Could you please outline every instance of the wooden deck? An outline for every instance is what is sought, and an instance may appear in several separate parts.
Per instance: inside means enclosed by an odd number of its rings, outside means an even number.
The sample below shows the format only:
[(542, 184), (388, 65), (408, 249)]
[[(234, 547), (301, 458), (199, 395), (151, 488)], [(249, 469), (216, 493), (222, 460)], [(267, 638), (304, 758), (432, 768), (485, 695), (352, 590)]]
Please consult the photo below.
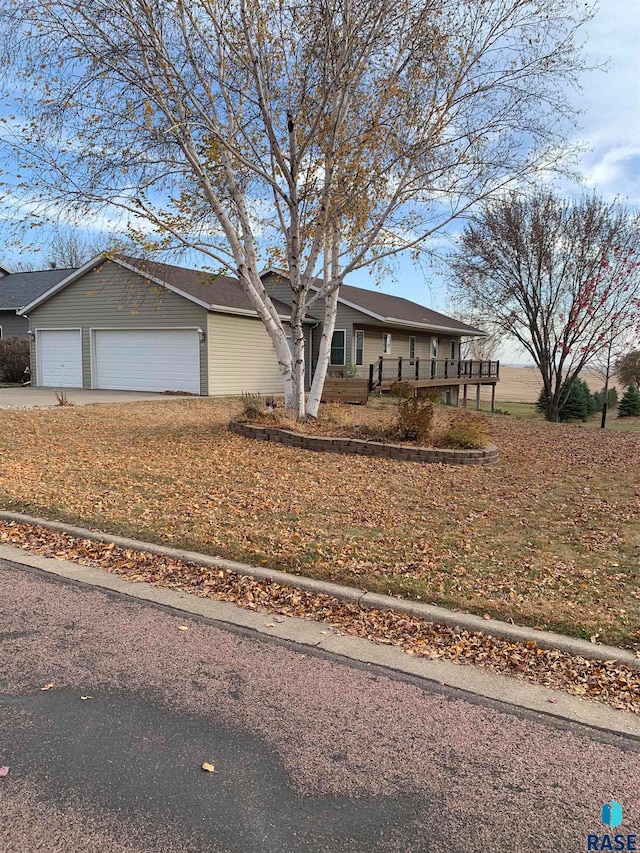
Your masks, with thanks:
[[(495, 376), (490, 377), (486, 376), (481, 377), (477, 376), (464, 376), (459, 378), (456, 376), (449, 378), (427, 378), (415, 380), (416, 379), (402, 379), (402, 383), (417, 388), (446, 387), (456, 385), (461, 386), (467, 384), (478, 385), (494, 385), (499, 382), (499, 378)], [(383, 391), (389, 390), (398, 381), (397, 378), (392, 380), (383, 380), (382, 384), (374, 386), (376, 390)]]

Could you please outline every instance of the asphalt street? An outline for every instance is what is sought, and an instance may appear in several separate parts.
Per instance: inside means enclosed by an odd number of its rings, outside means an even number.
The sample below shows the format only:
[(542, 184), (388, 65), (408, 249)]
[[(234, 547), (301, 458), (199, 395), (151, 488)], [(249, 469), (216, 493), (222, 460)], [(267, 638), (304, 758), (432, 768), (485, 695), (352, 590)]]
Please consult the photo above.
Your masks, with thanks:
[[(640, 742), (510, 709), (442, 687), (343, 661), (326, 654), (220, 625), (0, 561), (0, 765), (11, 769), (0, 781), (0, 851), (137, 851), (227, 851), (231, 853), (321, 851), (430, 851), (446, 853), (493, 851), (583, 851), (588, 833), (603, 833), (600, 806), (614, 798), (624, 806), (624, 833), (640, 832)], [(216, 767), (212, 774), (200, 769), (204, 761)]]

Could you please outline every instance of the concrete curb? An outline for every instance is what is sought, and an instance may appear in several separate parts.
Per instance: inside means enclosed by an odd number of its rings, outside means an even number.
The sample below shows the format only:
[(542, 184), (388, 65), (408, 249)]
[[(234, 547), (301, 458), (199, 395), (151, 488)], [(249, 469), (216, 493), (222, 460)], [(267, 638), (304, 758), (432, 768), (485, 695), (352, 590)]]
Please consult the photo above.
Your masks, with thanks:
[(105, 570), (33, 554), (18, 548), (0, 544), (0, 559), (26, 566), (62, 578), (126, 596), (131, 599), (172, 608), (195, 618), (199, 617), (246, 629), (264, 637), (272, 637), (352, 661), (432, 682), (461, 691), (471, 696), (480, 697), (563, 721), (578, 724), (640, 741), (640, 717), (602, 704), (477, 668), (440, 660), (431, 660), (407, 655), (402, 649), (373, 643), (365, 639), (336, 633), (324, 623), (288, 616), (283, 623), (272, 623), (270, 614), (248, 611), (231, 603), (157, 587), (145, 582), (130, 582)]
[(40, 526), (80, 538), (114, 544), (126, 549), (139, 550), (177, 560), (207, 567), (224, 569), (260, 580), (270, 579), (279, 584), (315, 593), (327, 595), (371, 609), (391, 610), (431, 622), (457, 627), (491, 636), (497, 636), (520, 642), (535, 641), (540, 648), (560, 651), (593, 660), (620, 662), (640, 670), (640, 659), (633, 652), (615, 647), (595, 644), (580, 639), (512, 624), (467, 613), (450, 610), (437, 606), (370, 592), (360, 589), (214, 557), (194, 552), (163, 546), (13, 512), (0, 511), (0, 520)]

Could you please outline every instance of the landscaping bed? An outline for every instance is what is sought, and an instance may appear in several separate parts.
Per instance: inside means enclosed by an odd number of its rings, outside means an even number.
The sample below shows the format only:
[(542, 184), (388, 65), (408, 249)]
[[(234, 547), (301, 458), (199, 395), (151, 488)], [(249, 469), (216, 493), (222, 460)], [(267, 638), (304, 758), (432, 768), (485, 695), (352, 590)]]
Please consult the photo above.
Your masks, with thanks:
[(576, 426), (483, 415), (500, 450), (499, 464), (484, 468), (413, 464), (406, 461), (309, 452), (268, 441), (258, 443), (228, 432), (229, 419), (241, 415), (241, 401), (178, 398), (167, 401), (0, 412), (0, 506), (175, 546), (466, 610), (640, 651), (640, 486), (637, 475), (640, 433), (593, 432)]
[(310, 436), (340, 438), (417, 447), (470, 450), (480, 450), (490, 445), (491, 437), (488, 418), (458, 409), (434, 403), (424, 398), (399, 399), (392, 397), (373, 399), (366, 406), (337, 403), (321, 404), (317, 417), (299, 421), (288, 415), (281, 400), (247, 394), (243, 399), (243, 406), (237, 421), (261, 427), (278, 429)]

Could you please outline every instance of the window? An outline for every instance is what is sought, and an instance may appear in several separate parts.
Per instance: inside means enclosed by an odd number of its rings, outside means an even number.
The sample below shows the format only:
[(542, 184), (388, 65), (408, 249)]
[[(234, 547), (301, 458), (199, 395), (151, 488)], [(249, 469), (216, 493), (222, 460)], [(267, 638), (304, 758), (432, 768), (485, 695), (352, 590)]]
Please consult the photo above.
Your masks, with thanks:
[(437, 359), (438, 355), (438, 338), (432, 338), (431, 341), (431, 358), (433, 359)]
[(456, 341), (452, 339), (451, 344), (451, 351), (450, 356), (451, 360), (455, 360), (456, 358)]
[(335, 366), (344, 366), (346, 363), (346, 330), (335, 330), (332, 337), (330, 359), (330, 365)]
[(382, 340), (382, 351), (383, 355), (387, 355), (391, 353), (391, 349), (392, 337), (390, 333), (383, 333)]
[(412, 362), (415, 360), (415, 354), (416, 340), (415, 336), (409, 336), (409, 357)]
[(286, 338), (289, 349), (292, 356), (293, 356), (294, 352), (293, 341), (291, 336), (287, 336)]
[(364, 331), (360, 330), (356, 330), (354, 334), (354, 338), (355, 366), (361, 366), (364, 364)]

